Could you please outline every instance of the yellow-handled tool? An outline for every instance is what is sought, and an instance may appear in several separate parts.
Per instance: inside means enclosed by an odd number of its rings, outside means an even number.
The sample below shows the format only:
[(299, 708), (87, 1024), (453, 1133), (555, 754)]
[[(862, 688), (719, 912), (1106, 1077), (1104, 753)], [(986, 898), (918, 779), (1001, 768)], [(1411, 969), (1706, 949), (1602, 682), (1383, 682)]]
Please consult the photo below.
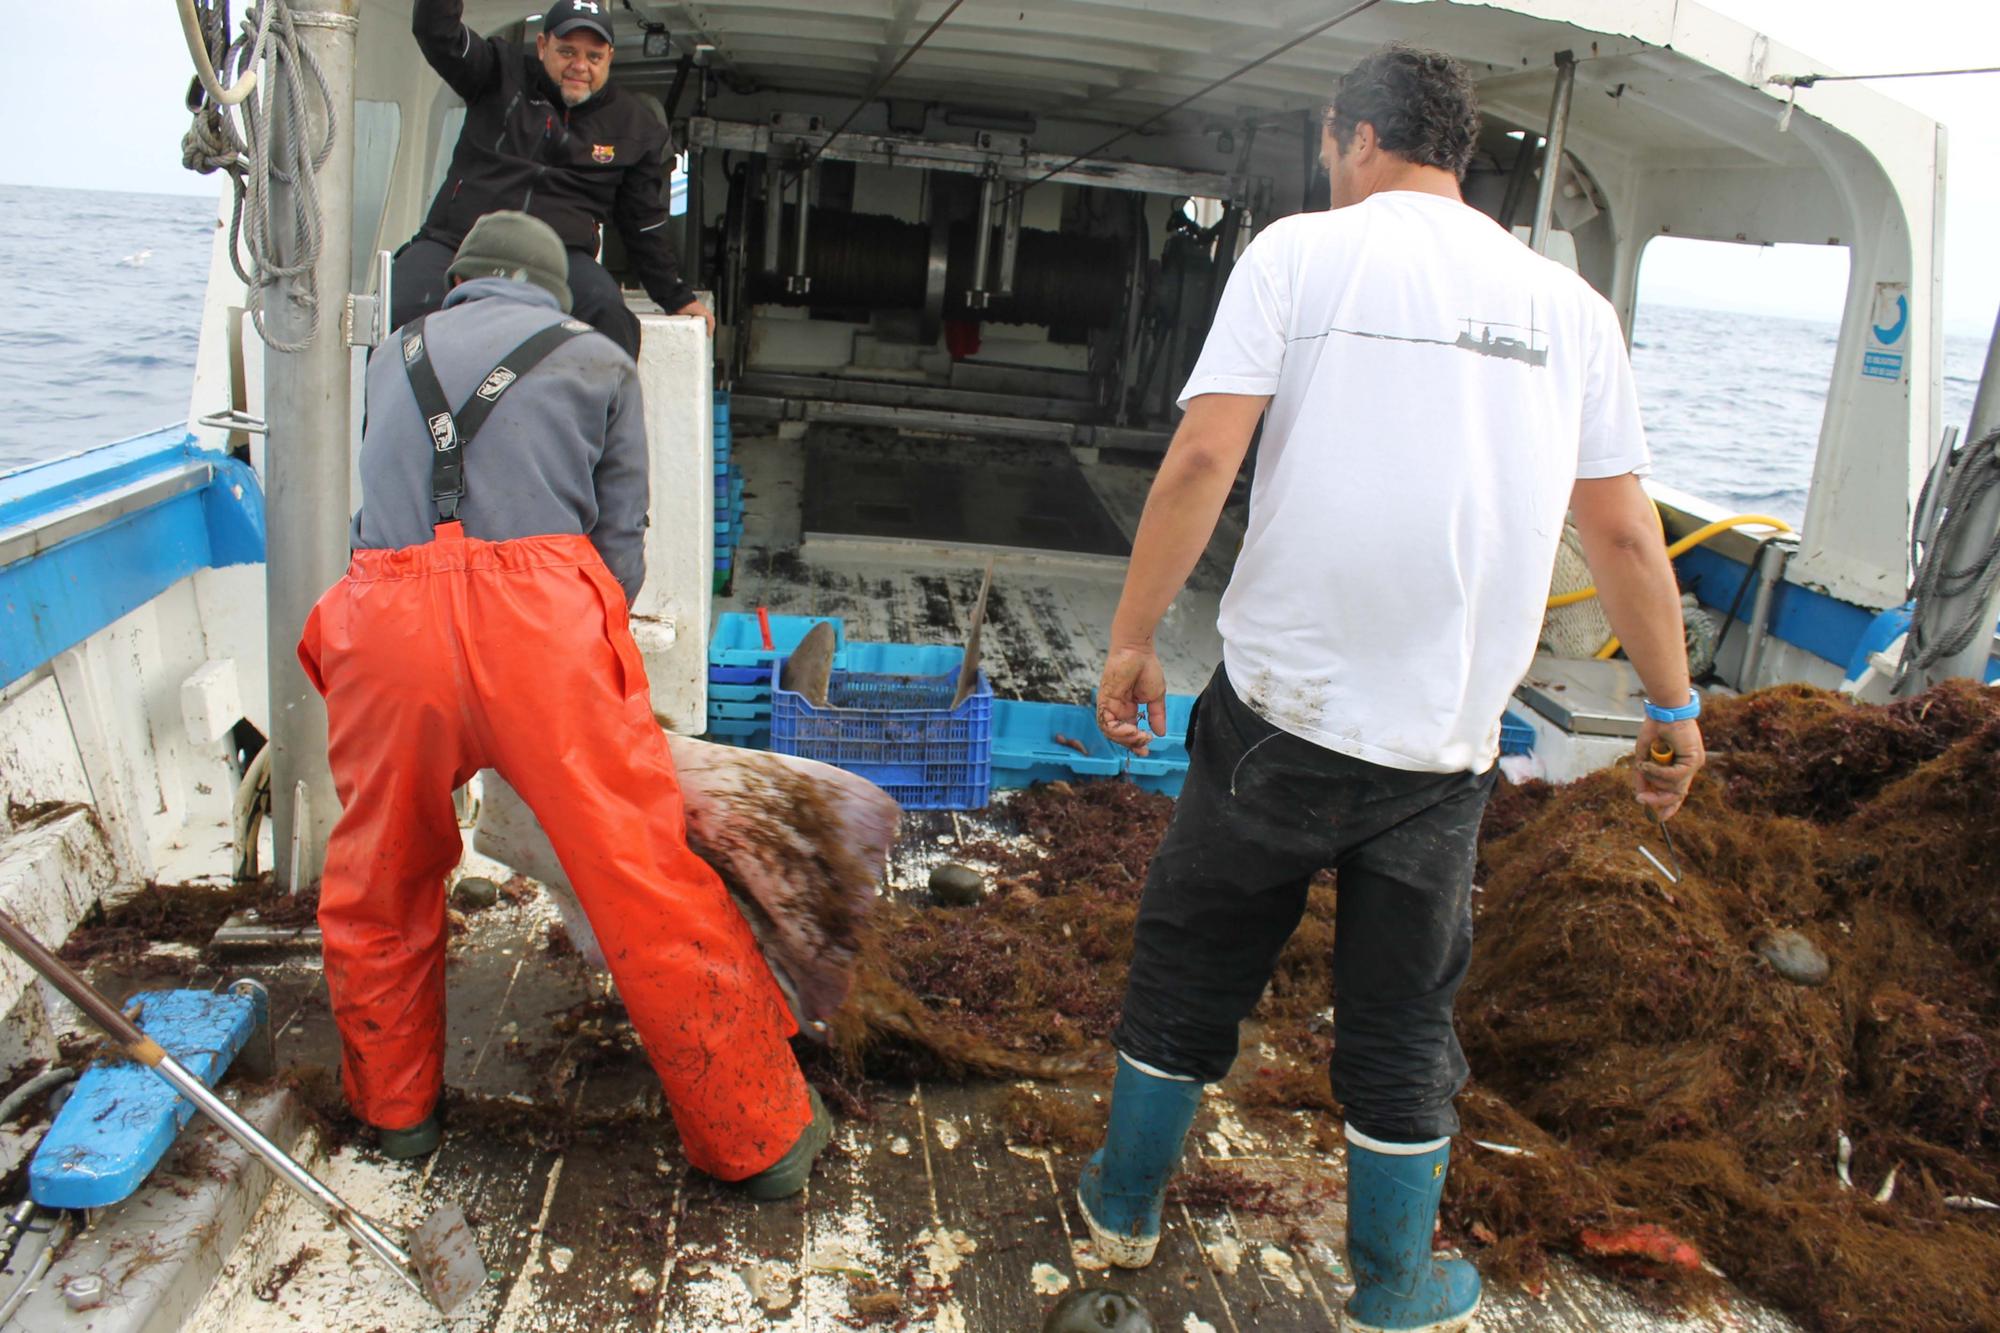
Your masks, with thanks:
[[(1646, 809), (1664, 838), (1671, 866), (1662, 863), (1643, 843), (1639, 849), (1649, 862), (1665, 876), (1670, 883), (1679, 884), (1681, 876), (1677, 853), (1671, 834), (1664, 821), (1650, 804)], [(1649, 757), (1653, 762), (1662, 766), (1670, 766), (1677, 760), (1677, 755), (1671, 745), (1656, 737), (1649, 748)]]

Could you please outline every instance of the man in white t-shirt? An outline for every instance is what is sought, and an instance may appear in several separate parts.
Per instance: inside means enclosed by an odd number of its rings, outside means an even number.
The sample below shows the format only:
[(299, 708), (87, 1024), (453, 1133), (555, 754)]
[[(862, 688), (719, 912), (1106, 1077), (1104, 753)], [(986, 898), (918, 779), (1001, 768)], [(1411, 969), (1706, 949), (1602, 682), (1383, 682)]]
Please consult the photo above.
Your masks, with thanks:
[[(1220, 612), (1225, 658), (1190, 721), (1190, 776), (1145, 886), (1122, 1022), (1110, 1131), (1079, 1185), (1082, 1205), (1101, 1253), (1122, 1266), (1148, 1262), (1159, 1237), (1161, 1199), (1204, 1084), (1222, 1077), (1320, 868), (1338, 869), (1332, 1087), (1347, 1116), (1352, 1329), (1462, 1329), (1479, 1302), (1479, 1278), (1467, 1263), (1431, 1259), (1430, 1242), (1466, 1069), (1451, 1010), (1470, 955), (1476, 830), (1494, 779), (1501, 712), (1534, 653), (1566, 509), (1577, 523), (1606, 611), (1651, 701), (1635, 770), (1638, 798), (1664, 818), (1678, 809), (1703, 754), (1684, 653), (1678, 589), (1640, 475), (1649, 463), (1621, 326), (1611, 306), (1575, 274), (1537, 255), (1462, 199), (1459, 187), (1479, 131), (1471, 80), (1456, 60), (1392, 47), (1370, 56), (1344, 78), (1321, 135), (1334, 208), (1274, 221), (1237, 262), (1182, 402), (1186, 415), (1155, 481), (1141, 522), (1100, 688), (1100, 727), (1139, 753), (1164, 724), (1164, 684), (1153, 631), (1203, 550), (1262, 416), (1247, 535)], [(1657, 738), (1679, 756), (1666, 766), (1645, 757)]]

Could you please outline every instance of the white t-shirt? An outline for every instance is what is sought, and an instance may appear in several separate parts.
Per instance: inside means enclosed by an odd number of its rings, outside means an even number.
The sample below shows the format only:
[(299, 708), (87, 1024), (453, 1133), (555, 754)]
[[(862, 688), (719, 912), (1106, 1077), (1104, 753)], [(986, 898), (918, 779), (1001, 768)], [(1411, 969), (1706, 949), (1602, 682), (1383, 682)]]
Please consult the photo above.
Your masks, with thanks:
[(1500, 713), (1533, 657), (1573, 481), (1645, 472), (1649, 461), (1622, 331), (1612, 307), (1573, 272), (1539, 256), (1474, 208), (1438, 196), (1395, 190), (1346, 208), (1282, 218), (1254, 239), (1235, 267), (1181, 404), (1203, 394), (1273, 395), (1259, 446), (1247, 534), (1218, 618), (1229, 678), (1246, 704), (1280, 729), (1338, 752), (1405, 771), (1483, 771), (1497, 758)]

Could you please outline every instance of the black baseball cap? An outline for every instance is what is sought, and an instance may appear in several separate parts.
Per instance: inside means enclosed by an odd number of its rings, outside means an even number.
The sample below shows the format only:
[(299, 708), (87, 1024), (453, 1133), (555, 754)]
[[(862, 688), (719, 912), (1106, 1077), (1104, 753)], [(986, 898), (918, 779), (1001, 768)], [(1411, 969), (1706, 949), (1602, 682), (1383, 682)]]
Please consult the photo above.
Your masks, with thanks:
[(608, 43), (615, 44), (610, 15), (612, 0), (556, 0), (545, 13), (542, 32), (551, 36), (559, 37), (581, 28), (588, 28)]

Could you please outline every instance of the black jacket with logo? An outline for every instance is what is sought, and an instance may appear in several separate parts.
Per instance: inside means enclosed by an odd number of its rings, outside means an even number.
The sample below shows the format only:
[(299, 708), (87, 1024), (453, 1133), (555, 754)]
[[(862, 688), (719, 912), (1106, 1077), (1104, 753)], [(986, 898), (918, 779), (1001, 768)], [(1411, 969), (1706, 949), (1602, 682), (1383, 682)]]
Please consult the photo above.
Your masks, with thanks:
[(600, 224), (616, 226), (645, 291), (666, 311), (676, 311), (695, 298), (664, 235), (669, 213), (661, 194), (670, 155), (668, 130), (647, 108), (609, 83), (576, 108), (567, 107), (534, 50), (499, 38), (482, 38), (463, 25), (463, 0), (414, 0), (413, 32), (427, 61), (466, 103), (466, 116), (447, 175), (422, 228), (422, 235), (455, 248), (479, 216), (497, 210), (518, 208), (550, 224), (570, 249), (597, 254)]

